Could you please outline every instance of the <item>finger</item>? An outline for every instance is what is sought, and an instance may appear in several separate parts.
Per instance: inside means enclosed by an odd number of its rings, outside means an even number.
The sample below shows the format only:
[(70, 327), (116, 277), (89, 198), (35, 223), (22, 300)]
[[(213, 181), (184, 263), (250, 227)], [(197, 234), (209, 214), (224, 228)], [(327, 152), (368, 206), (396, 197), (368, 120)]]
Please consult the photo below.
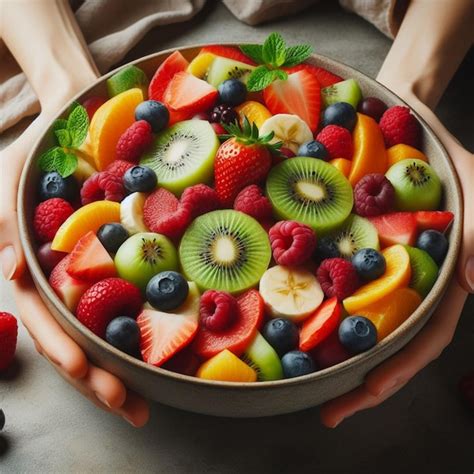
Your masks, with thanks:
[(127, 393), (126, 389), (122, 382), (117, 377), (106, 371), (91, 364), (85, 377), (77, 382), (84, 384), (88, 389), (102, 403), (113, 410), (122, 407), (126, 401)]
[(128, 390), (126, 400), (122, 407), (118, 411), (124, 419), (128, 422), (133, 426), (137, 428), (144, 426), (148, 421), (150, 416), (150, 412), (149, 403), (142, 397), (132, 391)]
[(26, 265), (23, 250), (21, 245), (17, 223), (17, 215), (16, 211), (9, 209), (1, 209), (5, 207), (5, 203), (0, 204), (0, 264), (3, 275), (6, 280), (10, 280), (18, 278), (24, 273)]

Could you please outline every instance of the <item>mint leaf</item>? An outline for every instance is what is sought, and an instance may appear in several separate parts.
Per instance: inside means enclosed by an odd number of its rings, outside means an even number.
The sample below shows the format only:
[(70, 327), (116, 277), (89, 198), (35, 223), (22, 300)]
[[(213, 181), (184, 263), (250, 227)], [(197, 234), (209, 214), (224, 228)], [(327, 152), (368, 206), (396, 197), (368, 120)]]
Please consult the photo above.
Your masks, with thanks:
[(55, 167), (56, 157), (58, 153), (58, 150), (63, 151), (58, 147), (53, 147), (41, 155), (38, 162), (38, 166), (42, 171), (47, 172), (55, 171), (56, 169)]
[(52, 128), (53, 132), (57, 130), (67, 129), (67, 120), (63, 119), (58, 119), (54, 121), (53, 126)]
[(73, 174), (76, 169), (77, 169), (78, 163), (77, 157), (73, 154), (69, 153), (65, 153), (61, 148), (61, 153), (56, 156), (55, 167), (56, 165), (56, 171), (64, 178), (65, 178)]
[(288, 76), (286, 72), (282, 70), (270, 70), (267, 66), (263, 66), (263, 65), (256, 68), (251, 74), (248, 79), (247, 84), (247, 89), (250, 91), (259, 91), (263, 89), (269, 85), (274, 81), (278, 79), (286, 80)]
[(71, 146), (74, 148), (78, 148), (84, 141), (87, 135), (89, 124), (89, 120), (88, 115), (84, 107), (78, 104), (74, 108), (70, 114), (67, 123), (67, 129), (71, 137)]
[(266, 40), (263, 46), (263, 58), (265, 63), (277, 67), (281, 66), (285, 62), (286, 56), (286, 45), (284, 40), (279, 33), (272, 33)]
[(73, 101), (70, 107), (69, 108), (68, 115), (70, 115), (76, 107), (80, 106), (82, 105), (78, 102), (77, 101)]
[(250, 44), (246, 45), (241, 45), (240, 47), (241, 51), (252, 59), (257, 63), (259, 64), (263, 64), (264, 63), (263, 54), (263, 46), (258, 44)]
[(312, 47), (309, 45), (296, 45), (298, 46), (293, 46), (286, 48), (286, 57), (283, 66), (287, 67), (291, 67), (301, 63), (307, 59), (311, 55), (312, 51)]
[(56, 137), (59, 145), (62, 147), (69, 147), (71, 144), (71, 136), (68, 130), (66, 129), (59, 129), (54, 131)]

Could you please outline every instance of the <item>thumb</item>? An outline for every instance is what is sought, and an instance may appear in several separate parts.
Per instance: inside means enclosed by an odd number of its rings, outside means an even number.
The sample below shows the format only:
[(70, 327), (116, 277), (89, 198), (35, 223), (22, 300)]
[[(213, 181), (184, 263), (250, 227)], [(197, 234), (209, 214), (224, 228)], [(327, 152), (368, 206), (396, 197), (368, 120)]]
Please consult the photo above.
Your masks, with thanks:
[(11, 280), (19, 278), (23, 273), (25, 269), (25, 259), (19, 236), (17, 218), (17, 212), (14, 210), (0, 210), (0, 234), (1, 238), (0, 247), (0, 264), (3, 275), (6, 280)]

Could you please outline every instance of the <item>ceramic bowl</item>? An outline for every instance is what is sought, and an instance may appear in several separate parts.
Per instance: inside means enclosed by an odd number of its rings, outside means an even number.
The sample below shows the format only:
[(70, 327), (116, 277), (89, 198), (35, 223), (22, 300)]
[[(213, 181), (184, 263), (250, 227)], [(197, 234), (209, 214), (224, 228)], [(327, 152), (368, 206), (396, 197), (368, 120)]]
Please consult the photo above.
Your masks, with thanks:
[[(299, 378), (269, 382), (253, 383), (233, 383), (208, 381), (175, 373), (149, 365), (125, 354), (106, 343), (81, 324), (54, 293), (42, 271), (35, 255), (36, 247), (31, 224), (36, 201), (36, 190), (39, 173), (37, 160), (41, 153), (53, 145), (51, 130), (46, 131), (31, 151), (22, 175), (18, 197), (19, 223), (22, 241), (30, 271), (39, 292), (45, 303), (60, 325), (83, 349), (93, 363), (111, 372), (123, 380), (128, 387), (150, 399), (181, 409), (211, 415), (233, 417), (259, 417), (293, 412), (315, 406), (355, 388), (362, 383), (366, 374), (373, 368), (398, 351), (412, 339), (428, 320), (442, 297), (453, 275), (461, 239), (462, 204), (460, 188), (453, 166), (445, 150), (432, 131), (421, 117), (417, 116), (423, 128), (423, 150), (443, 182), (444, 193), (443, 208), (455, 214), (454, 224), (449, 231), (449, 250), (435, 285), (419, 307), (404, 324), (369, 351), (330, 368)], [(308, 62), (323, 67), (345, 78), (351, 77), (358, 81), (365, 96), (374, 96), (380, 98), (390, 106), (404, 103), (401, 99), (377, 82), (356, 70), (343, 64), (319, 55), (313, 55)], [(151, 77), (160, 63), (175, 49), (150, 55), (133, 62)], [(79, 101), (90, 95), (107, 96), (106, 80), (115, 70), (99, 79), (74, 99)], [(179, 48), (187, 59), (194, 57), (199, 50), (199, 46)], [(64, 117), (70, 104), (66, 104), (57, 118)]]

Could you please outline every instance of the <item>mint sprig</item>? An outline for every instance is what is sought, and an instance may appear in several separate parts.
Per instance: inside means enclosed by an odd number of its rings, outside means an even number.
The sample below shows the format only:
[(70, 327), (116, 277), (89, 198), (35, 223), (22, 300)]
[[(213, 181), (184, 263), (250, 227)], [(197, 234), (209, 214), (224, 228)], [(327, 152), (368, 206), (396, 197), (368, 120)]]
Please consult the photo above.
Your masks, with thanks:
[(250, 91), (260, 91), (277, 79), (286, 80), (288, 76), (287, 72), (282, 69), (284, 67), (292, 67), (306, 60), (312, 54), (312, 47), (309, 45), (300, 45), (287, 47), (283, 37), (278, 33), (273, 32), (268, 36), (263, 45), (255, 44), (240, 45), (241, 51), (255, 61), (256, 63), (261, 65), (252, 71), (247, 82), (247, 89)]
[(67, 152), (60, 147), (53, 147), (41, 155), (39, 159), (39, 166), (42, 171), (47, 172), (57, 171), (63, 178), (65, 178), (73, 174), (77, 168), (78, 164), (77, 157), (73, 154)]

